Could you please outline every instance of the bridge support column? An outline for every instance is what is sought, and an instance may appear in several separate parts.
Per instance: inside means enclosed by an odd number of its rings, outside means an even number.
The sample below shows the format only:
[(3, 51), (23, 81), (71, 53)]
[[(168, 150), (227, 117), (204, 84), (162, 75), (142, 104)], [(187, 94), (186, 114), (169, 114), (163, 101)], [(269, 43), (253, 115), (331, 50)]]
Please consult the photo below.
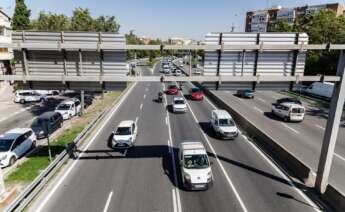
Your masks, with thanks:
[(335, 83), (328, 116), (328, 119), (324, 135), (321, 152), (317, 173), (316, 182), (316, 189), (321, 193), (325, 193), (328, 183), (329, 176), (334, 154), (334, 151), (338, 134), (341, 116), (342, 115), (345, 97), (345, 50), (342, 50), (339, 57), (339, 61), (337, 71), (337, 76), (341, 76), (341, 81)]
[(84, 98), (84, 90), (81, 90), (81, 94), (80, 92), (81, 96), (81, 111), (80, 112), (82, 117), (84, 114), (85, 103)]

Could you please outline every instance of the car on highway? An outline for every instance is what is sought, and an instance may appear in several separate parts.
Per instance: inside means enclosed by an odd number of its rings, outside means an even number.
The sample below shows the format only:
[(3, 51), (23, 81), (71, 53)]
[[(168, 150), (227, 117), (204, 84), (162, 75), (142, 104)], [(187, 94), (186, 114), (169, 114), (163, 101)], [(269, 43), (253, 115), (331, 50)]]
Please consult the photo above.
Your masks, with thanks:
[(211, 113), (211, 118), (210, 123), (213, 130), (217, 138), (226, 139), (234, 139), (239, 136), (239, 131), (231, 115), (225, 110), (212, 110)]
[(42, 102), (47, 101), (47, 96), (45, 95), (40, 94), (33, 90), (19, 90), (15, 92), (15, 96), (14, 101), (15, 103), (19, 103), (23, 104), (29, 102)]
[(80, 115), (81, 111), (81, 106), (80, 101), (76, 98), (73, 98), (65, 100), (58, 105), (55, 110), (55, 112), (57, 112), (61, 114), (64, 120), (71, 119), (73, 116)]
[(202, 74), (201, 69), (195, 67), (193, 70), (193, 73), (196, 75), (201, 75)]
[(204, 146), (201, 142), (195, 141), (185, 141), (180, 143), (179, 148), (179, 161), (182, 179), (183, 187), (189, 190), (206, 190), (212, 185), (213, 181), (213, 176), (211, 168), (211, 164), (208, 157), (207, 152)]
[(285, 102), (280, 104), (274, 103), (272, 105), (272, 114), (273, 114), (281, 118), (286, 122), (294, 121), (299, 122), (303, 121), (305, 114), (305, 109), (302, 105), (289, 102)]
[(32, 124), (31, 123), (31, 128), (34, 132), (37, 138), (40, 139), (44, 138), (48, 135), (52, 134), (54, 132), (58, 129), (62, 127), (63, 123), (63, 118), (61, 114), (57, 112), (55, 112), (49, 111), (51, 112), (46, 112), (35, 118)]
[(174, 97), (173, 100), (172, 104), (172, 108), (174, 113), (178, 113), (180, 112), (185, 113), (187, 110), (187, 105), (185, 99), (182, 97)]
[(181, 70), (176, 70), (175, 72), (175, 76), (181, 76), (182, 74)]
[(285, 97), (287, 98), (282, 98), (277, 100), (276, 102), (277, 104), (288, 103), (292, 103), (302, 105), (302, 104), (301, 100), (300, 100), (296, 98)]
[(183, 61), (179, 66), (182, 68), (184, 67)]
[(16, 161), (16, 160), (24, 155), (30, 150), (36, 147), (36, 137), (33, 131), (29, 128), (16, 128), (9, 131), (8, 131), (2, 135), (0, 135), (0, 167), (5, 167), (13, 165)]
[(200, 88), (196, 87), (194, 87), (190, 89), (189, 94), (191, 100), (203, 100), (204, 96), (203, 92)]
[(175, 95), (178, 94), (178, 89), (177, 85), (173, 84), (172, 84), (168, 86), (167, 93), (171, 95)]
[(137, 124), (135, 121), (129, 120), (124, 120), (126, 121), (121, 121), (117, 128), (112, 134), (112, 148), (129, 148), (133, 146), (135, 142), (137, 135)]
[(252, 98), (250, 99), (254, 98), (254, 91), (249, 89), (245, 89), (243, 90), (238, 90), (236, 94), (237, 94), (238, 97), (247, 98)]

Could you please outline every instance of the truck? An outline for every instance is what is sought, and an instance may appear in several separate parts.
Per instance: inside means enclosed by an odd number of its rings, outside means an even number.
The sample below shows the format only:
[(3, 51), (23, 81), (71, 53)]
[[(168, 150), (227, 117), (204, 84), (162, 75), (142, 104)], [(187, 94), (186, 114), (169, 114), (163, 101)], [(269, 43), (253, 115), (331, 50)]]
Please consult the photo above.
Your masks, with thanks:
[(304, 92), (309, 95), (319, 97), (324, 98), (328, 100), (332, 98), (333, 91), (334, 87), (334, 83), (326, 82), (314, 82), (309, 86), (305, 88)]

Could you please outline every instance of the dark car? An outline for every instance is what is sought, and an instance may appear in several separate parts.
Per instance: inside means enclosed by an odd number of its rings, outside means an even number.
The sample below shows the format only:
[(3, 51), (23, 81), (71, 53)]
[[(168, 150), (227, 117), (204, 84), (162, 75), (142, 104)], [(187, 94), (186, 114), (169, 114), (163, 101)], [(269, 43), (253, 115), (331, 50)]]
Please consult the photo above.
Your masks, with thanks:
[(60, 113), (56, 112), (46, 112), (42, 114), (35, 119), (32, 124), (31, 127), (35, 134), (38, 139), (41, 139), (46, 137), (47, 135), (46, 136), (47, 132), (49, 135), (56, 131), (58, 128), (62, 127), (63, 119), (63, 118)]
[(277, 104), (288, 103), (293, 103), (297, 104), (302, 105), (302, 103), (299, 99), (295, 98), (290, 98), (286, 97), (288, 98), (282, 98), (277, 100), (276, 102)]
[(252, 90), (247, 89), (243, 90), (238, 90), (237, 92), (237, 96), (244, 98), (254, 98), (254, 91)]
[(204, 96), (203, 91), (199, 88), (197, 87), (193, 87), (195, 88), (191, 88), (190, 91), (190, 98), (193, 100), (203, 100)]

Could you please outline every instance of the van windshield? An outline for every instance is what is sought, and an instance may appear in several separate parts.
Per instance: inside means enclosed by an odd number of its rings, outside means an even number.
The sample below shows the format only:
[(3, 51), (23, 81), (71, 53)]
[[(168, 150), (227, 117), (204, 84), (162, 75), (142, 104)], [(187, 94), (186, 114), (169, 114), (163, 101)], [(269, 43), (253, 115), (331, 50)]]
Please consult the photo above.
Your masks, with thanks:
[(44, 123), (49, 121), (50, 120), (40, 118), (36, 118), (33, 122), (31, 126), (32, 127), (39, 127), (43, 126)]
[(69, 110), (70, 109), (70, 105), (68, 104), (60, 104), (59, 106), (58, 104), (57, 110)]
[(209, 165), (208, 159), (207, 156), (208, 155), (202, 154), (198, 155), (184, 155), (184, 167), (188, 169), (200, 169), (207, 168)]
[(235, 124), (233, 120), (229, 119), (219, 119), (219, 126), (234, 126)]
[(129, 127), (119, 127), (116, 132), (115, 135), (131, 135), (131, 131)]
[(292, 108), (291, 113), (304, 113), (304, 109), (302, 108)]
[(9, 150), (14, 140), (12, 139), (4, 139), (0, 138), (0, 152), (5, 152)]

